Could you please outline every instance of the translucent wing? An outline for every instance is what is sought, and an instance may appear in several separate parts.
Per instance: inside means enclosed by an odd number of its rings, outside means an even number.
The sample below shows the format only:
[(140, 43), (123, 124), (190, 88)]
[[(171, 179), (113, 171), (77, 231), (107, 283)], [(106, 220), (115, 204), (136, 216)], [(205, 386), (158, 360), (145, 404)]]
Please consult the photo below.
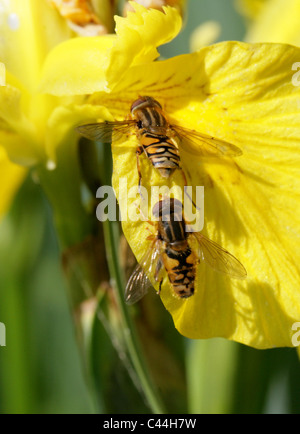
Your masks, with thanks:
[(113, 140), (119, 140), (123, 136), (129, 133), (132, 127), (136, 125), (136, 121), (132, 120), (125, 120), (123, 121), (118, 121), (112, 122), (106, 121), (102, 123), (95, 123), (82, 125), (77, 127), (76, 130), (83, 136), (91, 140), (106, 142), (110, 142)]
[(197, 131), (188, 129), (180, 126), (175, 125), (171, 125), (170, 128), (175, 134), (186, 151), (196, 155), (211, 156), (221, 155), (224, 156), (237, 156), (242, 155), (242, 151), (234, 145), (223, 140), (201, 133)]
[(245, 279), (247, 276), (247, 272), (241, 262), (226, 250), (216, 243), (207, 238), (200, 233), (196, 232), (190, 234), (190, 236), (194, 237), (198, 243), (199, 249), (198, 253), (199, 259), (203, 261), (216, 271), (227, 274), (232, 277), (238, 279)]
[(154, 287), (147, 276), (151, 276), (155, 277), (161, 254), (161, 244), (156, 238), (151, 244), (147, 251), (133, 272), (127, 284), (125, 291), (125, 299), (126, 303), (133, 304), (140, 300), (148, 291), (149, 288)]

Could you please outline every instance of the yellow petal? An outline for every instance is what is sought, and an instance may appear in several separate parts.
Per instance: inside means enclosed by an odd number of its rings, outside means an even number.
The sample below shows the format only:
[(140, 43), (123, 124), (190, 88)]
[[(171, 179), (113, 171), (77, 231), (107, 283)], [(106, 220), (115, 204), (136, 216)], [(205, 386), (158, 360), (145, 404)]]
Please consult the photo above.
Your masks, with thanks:
[(18, 127), (17, 123), (22, 119), (22, 113), (20, 105), (21, 93), (18, 89), (12, 86), (8, 85), (1, 87), (0, 92), (0, 118), (13, 126), (15, 124), (17, 129)]
[(126, 18), (115, 16), (116, 25), (117, 41), (112, 50), (107, 75), (109, 86), (112, 87), (119, 82), (126, 70), (131, 66), (148, 62), (155, 60), (159, 55), (156, 47), (171, 41), (180, 31), (182, 24), (181, 17), (176, 9), (169, 7), (164, 7), (164, 14), (160, 11), (153, 9), (148, 10), (137, 3), (131, 2), (131, 5), (136, 12), (129, 12)]
[[(300, 206), (300, 161), (299, 157), (300, 135), (300, 114), (299, 109), (300, 87), (293, 86), (291, 65), (300, 58), (300, 48), (278, 44), (252, 44), (225, 42), (203, 49), (198, 52), (141, 67), (131, 68), (115, 94), (96, 96), (95, 100), (102, 101), (116, 117), (127, 116), (131, 102), (140, 95), (147, 94), (154, 96), (162, 105), (171, 122), (226, 140), (243, 149), (243, 155), (234, 159), (224, 158), (211, 159), (191, 156), (180, 146), (182, 164), (188, 176), (188, 183), (205, 186), (205, 233), (237, 257), (248, 270), (248, 278), (243, 282), (216, 273), (203, 263), (199, 268), (195, 295), (185, 301), (174, 298), (172, 289), (165, 279), (160, 297), (173, 317), (176, 328), (183, 334), (191, 338), (225, 337), (258, 348), (281, 346), (292, 346), (292, 324), (300, 319), (300, 277), (298, 267), (300, 256), (299, 244)], [(137, 140), (134, 136), (130, 140), (113, 144), (114, 171), (113, 185), (120, 203), (122, 215), (126, 215), (125, 202), (130, 188), (137, 188), (138, 180), (135, 159)], [(149, 246), (147, 227), (152, 228), (147, 222), (123, 221), (123, 230), (136, 256), (140, 260)], [(141, 159), (142, 183), (150, 191), (151, 186), (183, 186), (182, 174), (178, 171), (170, 179), (164, 180), (142, 154)], [(133, 215), (137, 213), (135, 204), (140, 204), (139, 194), (128, 199), (128, 209)]]
[(16, 165), (10, 162), (6, 155), (4, 149), (0, 147), (0, 210), (0, 217), (2, 217), (4, 213), (6, 213), (14, 197), (16, 192), (26, 176), (27, 170)]
[(22, 109), (21, 96), (21, 91), (17, 88), (8, 84), (5, 86), (0, 87), (0, 143), (6, 150), (11, 159), (19, 164), (30, 165), (36, 162), (39, 157), (36, 134), (36, 130), (34, 126), (27, 118)]
[[(234, 167), (223, 164), (205, 164), (205, 173), (209, 180), (205, 190), (205, 205), (206, 229), (210, 237), (234, 254), (246, 267), (248, 274), (247, 281), (237, 281), (213, 272), (203, 264), (200, 266), (199, 281), (195, 300), (189, 299), (183, 304), (163, 294), (167, 308), (172, 312), (175, 325), (181, 333), (191, 338), (206, 338), (216, 336), (223, 336), (259, 348), (268, 348), (278, 346), (292, 346), (292, 325), (299, 316), (300, 294), (297, 290), (300, 278), (297, 264), (299, 260), (298, 247), (299, 240), (298, 229), (300, 221), (298, 215), (300, 210), (299, 199), (293, 189), (299, 189), (299, 179), (295, 181), (293, 176), (262, 164), (259, 160), (254, 165), (246, 155), (234, 163), (240, 165), (236, 169), (236, 176), (233, 180)], [(278, 185), (283, 190), (279, 194)], [(297, 215), (293, 219), (293, 211)]]

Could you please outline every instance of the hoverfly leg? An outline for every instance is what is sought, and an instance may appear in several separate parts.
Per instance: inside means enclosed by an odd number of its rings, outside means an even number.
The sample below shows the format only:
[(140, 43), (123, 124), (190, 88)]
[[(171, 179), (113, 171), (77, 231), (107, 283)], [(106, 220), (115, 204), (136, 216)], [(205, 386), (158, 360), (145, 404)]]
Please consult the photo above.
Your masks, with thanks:
[(143, 201), (144, 199), (144, 198), (141, 191), (141, 186), (142, 176), (141, 172), (139, 156), (142, 154), (143, 150), (144, 149), (140, 146), (136, 149), (137, 165), (137, 169), (139, 178), (138, 187), (139, 193)]
[(159, 283), (159, 288), (157, 292), (157, 295), (160, 295), (161, 291), (161, 290), (163, 279), (161, 279)]
[(156, 270), (155, 269), (155, 274), (154, 276), (156, 281), (159, 282), (159, 288), (157, 292), (158, 296), (159, 294), (160, 296), (161, 290), (163, 280), (162, 276), (159, 280), (159, 274), (163, 266), (163, 263), (161, 258), (160, 258), (157, 263)]
[[(199, 211), (201, 211), (199, 207), (197, 207), (197, 206), (194, 202), (192, 198), (187, 192), (186, 190), (184, 194), (190, 199), (190, 200), (195, 208)], [(183, 177), (184, 183), (185, 188), (187, 185), (187, 179), (185, 174), (182, 168), (181, 167), (181, 172)]]
[[(148, 220), (148, 218), (144, 213), (140, 206), (135, 203), (134, 204), (134, 205), (138, 210), (141, 216), (142, 216), (145, 222), (146, 220), (148, 224), (154, 226), (155, 226), (155, 222), (154, 222), (150, 220)], [(146, 230), (150, 231), (152, 233), (147, 226)], [(151, 239), (150, 237), (149, 239)]]

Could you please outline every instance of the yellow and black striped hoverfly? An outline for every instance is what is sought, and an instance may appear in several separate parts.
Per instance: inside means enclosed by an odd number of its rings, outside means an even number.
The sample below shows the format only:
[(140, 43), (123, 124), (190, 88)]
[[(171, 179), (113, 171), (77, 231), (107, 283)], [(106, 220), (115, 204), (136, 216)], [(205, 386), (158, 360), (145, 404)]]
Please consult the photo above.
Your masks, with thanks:
[(167, 275), (175, 296), (182, 299), (188, 298), (194, 294), (197, 271), (198, 266), (202, 261), (215, 270), (237, 279), (245, 279), (248, 275), (242, 263), (226, 250), (200, 233), (187, 231), (188, 227), (183, 215), (183, 205), (178, 199), (168, 198), (157, 202), (154, 206), (152, 212), (157, 221), (148, 223), (153, 224), (157, 232), (146, 239), (152, 240), (150, 246), (130, 277), (125, 290), (125, 299), (128, 304), (133, 304), (141, 299), (153, 285), (148, 277), (152, 277), (158, 287), (158, 293), (160, 293), (163, 280), (163, 273)]
[[(152, 164), (160, 173), (162, 177), (166, 178), (170, 177), (175, 170), (181, 170), (180, 153), (179, 155), (178, 143), (182, 145), (187, 152), (199, 155), (208, 155), (238, 156), (242, 154), (241, 150), (232, 144), (208, 135), (176, 125), (170, 124), (167, 119), (160, 103), (152, 97), (148, 96), (142, 96), (132, 103), (130, 113), (130, 119), (119, 121), (107, 121), (100, 123), (85, 124), (77, 127), (77, 131), (83, 136), (92, 140), (100, 140), (104, 142), (111, 142), (111, 140), (118, 140), (123, 136), (133, 132), (136, 134), (139, 144), (136, 151), (137, 159), (137, 166), (139, 177), (139, 187), (141, 183), (142, 174), (141, 176), (139, 157), (143, 152)], [(185, 182), (187, 186), (186, 178), (182, 171)]]

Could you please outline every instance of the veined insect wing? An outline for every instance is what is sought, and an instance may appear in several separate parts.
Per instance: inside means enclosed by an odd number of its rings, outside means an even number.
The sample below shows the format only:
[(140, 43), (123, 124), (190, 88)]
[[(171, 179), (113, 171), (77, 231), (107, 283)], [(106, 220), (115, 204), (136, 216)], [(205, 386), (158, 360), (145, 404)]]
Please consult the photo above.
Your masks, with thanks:
[(195, 155), (210, 156), (214, 156), (218, 155), (227, 156), (233, 157), (242, 155), (242, 151), (234, 145), (221, 139), (219, 139), (197, 131), (188, 129), (177, 125), (171, 125), (170, 128), (175, 134), (179, 140), (184, 150)]
[(125, 292), (125, 300), (127, 304), (134, 304), (146, 295), (148, 291), (148, 289), (152, 287), (152, 285), (146, 274), (140, 264), (138, 264), (132, 274), (127, 284)]
[(98, 141), (107, 142), (109, 143), (113, 140), (119, 140), (123, 136), (129, 133), (131, 129), (136, 123), (134, 120), (126, 120), (122, 121), (118, 121), (110, 122), (112, 121), (107, 121), (100, 123), (94, 123), (82, 125), (77, 127), (76, 129), (80, 135), (91, 140)]
[(238, 279), (245, 279), (247, 276), (247, 272), (241, 262), (225, 249), (219, 245), (198, 232), (193, 232), (189, 235), (195, 239), (196, 239), (198, 246), (198, 255), (199, 259), (203, 261), (207, 264), (213, 269), (217, 271), (228, 275), (231, 277)]
[(161, 252), (159, 240), (155, 239), (151, 244), (143, 257), (138, 265), (137, 265), (128, 281), (125, 291), (125, 300), (127, 304), (133, 304), (140, 300), (147, 293), (149, 288), (154, 287), (150, 280), (148, 276), (155, 276), (156, 271), (158, 262), (161, 256)]

